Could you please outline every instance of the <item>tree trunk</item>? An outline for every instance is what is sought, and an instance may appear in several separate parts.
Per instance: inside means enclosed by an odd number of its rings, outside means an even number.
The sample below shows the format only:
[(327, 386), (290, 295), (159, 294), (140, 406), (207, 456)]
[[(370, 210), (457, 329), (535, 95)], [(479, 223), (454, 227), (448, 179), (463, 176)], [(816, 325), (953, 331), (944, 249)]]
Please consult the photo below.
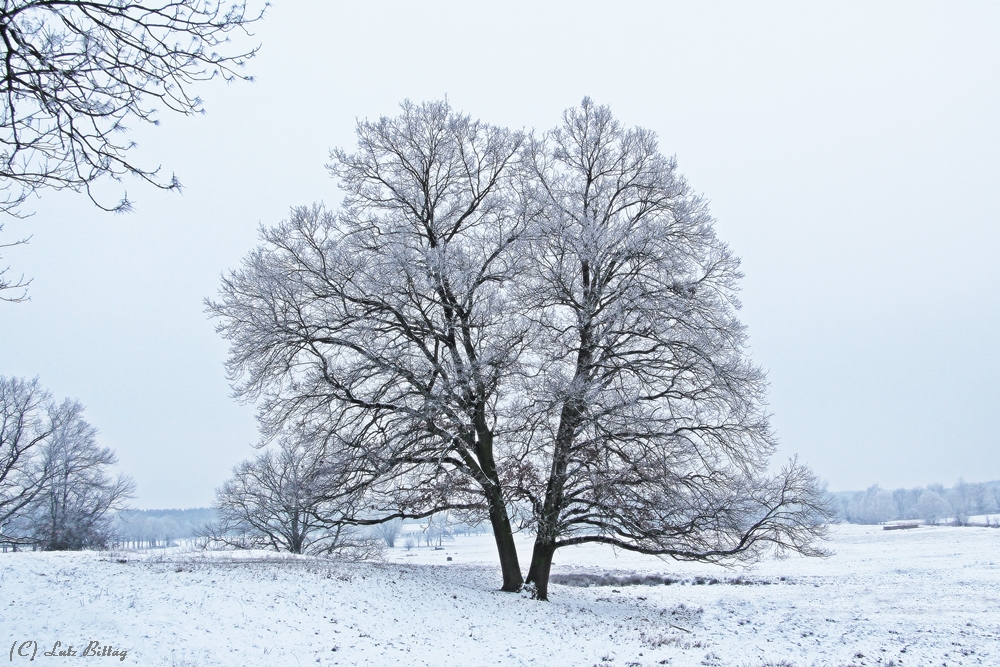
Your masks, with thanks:
[(503, 579), (502, 591), (509, 592), (516, 592), (520, 590), (524, 582), (519, 565), (518, 557), (508, 514), (502, 498), (498, 492), (494, 493), (487, 492), (490, 519), (499, 556)]
[(555, 551), (555, 545), (544, 538), (536, 538), (533, 550), (532, 560), (527, 577), (527, 583), (535, 585), (535, 595), (538, 600), (547, 601), (547, 590), (552, 562)]
[[(527, 582), (535, 585), (536, 599), (547, 600), (547, 589), (553, 555), (556, 549), (555, 545), (560, 531), (559, 521), (564, 509), (564, 491), (569, 461), (570, 451), (583, 411), (582, 399), (572, 398), (565, 403), (561, 412), (559, 425), (554, 444), (552, 465), (550, 470), (542, 512), (537, 518), (537, 532)], [(589, 355), (581, 352), (577, 369), (585, 367), (584, 361), (589, 361)], [(582, 372), (577, 370), (577, 378), (582, 377)]]
[(479, 402), (474, 417), (476, 436), (473, 446), (477, 457), (482, 475), (479, 480), (489, 507), (489, 514), (498, 551), (503, 579), (502, 592), (519, 592), (524, 582), (520, 568), (512, 530), (493, 453), (493, 434), (486, 419), (485, 402)]

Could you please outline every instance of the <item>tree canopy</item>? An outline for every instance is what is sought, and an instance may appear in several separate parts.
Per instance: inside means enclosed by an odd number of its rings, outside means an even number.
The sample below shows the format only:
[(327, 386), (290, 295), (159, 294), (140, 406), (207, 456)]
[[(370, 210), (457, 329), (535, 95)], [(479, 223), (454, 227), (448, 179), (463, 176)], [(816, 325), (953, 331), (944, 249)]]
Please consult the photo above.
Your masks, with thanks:
[(336, 212), (319, 205), (294, 209), (288, 222), (261, 231), (263, 244), (223, 281), (220, 300), (208, 304), (232, 350), (227, 368), (242, 399), (258, 402), (264, 441), (292, 428), (324, 453), (326, 463), (340, 471), (326, 493), (351, 499), (343, 506), (362, 509), (330, 520), (362, 524), (455, 510), (491, 520), (507, 591), (524, 583), (511, 536), (516, 527), (537, 534), (528, 580), (544, 600), (552, 555), (559, 547), (591, 541), (679, 559), (726, 561), (754, 558), (769, 548), (815, 554), (829, 512), (813, 474), (794, 460), (775, 475), (767, 471), (776, 443), (765, 409), (766, 377), (746, 354), (746, 330), (736, 317), (740, 261), (716, 235), (705, 202), (692, 192), (649, 130), (624, 128), (606, 108), (586, 99), (550, 132), (535, 137), (474, 121), (442, 102), (403, 104), (400, 116), (359, 122), (357, 152), (333, 151), (330, 169), (347, 195)]

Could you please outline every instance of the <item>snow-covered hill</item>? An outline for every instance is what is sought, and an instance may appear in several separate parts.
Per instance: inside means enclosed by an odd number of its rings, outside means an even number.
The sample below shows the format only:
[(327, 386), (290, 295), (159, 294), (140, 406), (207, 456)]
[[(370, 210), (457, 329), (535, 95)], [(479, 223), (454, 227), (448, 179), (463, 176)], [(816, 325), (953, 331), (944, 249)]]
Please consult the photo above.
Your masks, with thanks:
[[(559, 551), (554, 569), (556, 579), (579, 584), (598, 580), (610, 585), (587, 586), (553, 585), (549, 604), (499, 591), (490, 535), (458, 537), (441, 549), (395, 547), (382, 563), (350, 563), (259, 552), (0, 553), (0, 629), (6, 638), (3, 656), (26, 665), (35, 646), (37, 665), (75, 664), (43, 653), (68, 649), (120, 654), (92, 658), (82, 664), (205, 666), (284, 665), (748, 665), (1000, 665), (1000, 529), (931, 527), (885, 532), (877, 527), (839, 526), (832, 533), (832, 558), (768, 560), (747, 571), (676, 563), (591, 546)], [(671, 585), (628, 585), (636, 581), (651, 581), (654, 575), (674, 581)], [(526, 567), (531, 541), (523, 539), (522, 564)]]

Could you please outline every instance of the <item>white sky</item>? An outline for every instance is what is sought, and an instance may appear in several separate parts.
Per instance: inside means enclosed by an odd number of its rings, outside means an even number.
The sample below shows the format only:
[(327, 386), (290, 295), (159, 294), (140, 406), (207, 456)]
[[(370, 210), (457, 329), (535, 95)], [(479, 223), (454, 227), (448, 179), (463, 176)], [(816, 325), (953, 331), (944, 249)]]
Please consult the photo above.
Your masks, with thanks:
[(1000, 8), (997, 2), (677, 3), (375, 3), (278, 0), (255, 32), (263, 48), (248, 69), (257, 83), (201, 86), (208, 114), (190, 120), (164, 115), (159, 128), (137, 128), (138, 161), (176, 172), (186, 189), (182, 195), (158, 192), (137, 182), (125, 183), (138, 212), (119, 217), (95, 210), (83, 196), (50, 192), (28, 204), (37, 214), (27, 221), (7, 220), (3, 240), (34, 234), (30, 246), (4, 250), (3, 264), (34, 278), (29, 304), (0, 305), (0, 374), (38, 377), (55, 395), (77, 397), (138, 486), (140, 508), (204, 506), (256, 439), (253, 409), (234, 404), (222, 368), (227, 349), (203, 311), (202, 301), (255, 244), (257, 225), (280, 222), (292, 205), (342, 199), (324, 167), (330, 147), (352, 147), (355, 118), (395, 114), (399, 100), (448, 98), (454, 107), (483, 120), (518, 128), (548, 129), (586, 94), (611, 107), (623, 123), (654, 129), (693, 187), (710, 198), (719, 233), (743, 259), (743, 321), (749, 325), (753, 358), (770, 371), (772, 420), (782, 441), (780, 459), (797, 452), (835, 490), (1000, 479), (1000, 267), (994, 260), (1000, 241)]

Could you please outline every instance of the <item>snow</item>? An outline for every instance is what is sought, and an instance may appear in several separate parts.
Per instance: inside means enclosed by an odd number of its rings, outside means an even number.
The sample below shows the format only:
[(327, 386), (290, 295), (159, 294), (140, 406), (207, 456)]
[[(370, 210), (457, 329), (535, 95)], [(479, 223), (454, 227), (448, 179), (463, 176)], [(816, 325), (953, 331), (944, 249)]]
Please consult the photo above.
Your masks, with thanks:
[[(926, 527), (888, 532), (877, 526), (837, 526), (831, 534), (832, 558), (767, 560), (749, 569), (730, 570), (706, 565), (669, 562), (594, 546), (557, 551), (554, 576), (605, 577), (618, 585), (582, 587), (552, 584), (548, 604), (496, 591), (500, 580), (490, 535), (458, 536), (438, 551), (424, 546), (407, 550), (400, 539), (382, 562), (355, 563), (261, 552), (197, 552), (172, 550), (106, 553), (0, 553), (0, 627), (8, 643), (2, 654), (23, 663), (24, 642), (37, 642), (37, 663), (58, 664), (61, 659), (43, 656), (57, 641), (79, 653), (93, 640), (127, 655), (98, 658), (97, 664), (196, 666), (293, 665), (727, 665), (758, 667), (765, 665), (1000, 665), (1000, 530), (980, 527)], [(619, 585), (655, 573), (678, 581), (671, 585)], [(531, 536), (520, 538), (522, 566), (527, 567)]]

